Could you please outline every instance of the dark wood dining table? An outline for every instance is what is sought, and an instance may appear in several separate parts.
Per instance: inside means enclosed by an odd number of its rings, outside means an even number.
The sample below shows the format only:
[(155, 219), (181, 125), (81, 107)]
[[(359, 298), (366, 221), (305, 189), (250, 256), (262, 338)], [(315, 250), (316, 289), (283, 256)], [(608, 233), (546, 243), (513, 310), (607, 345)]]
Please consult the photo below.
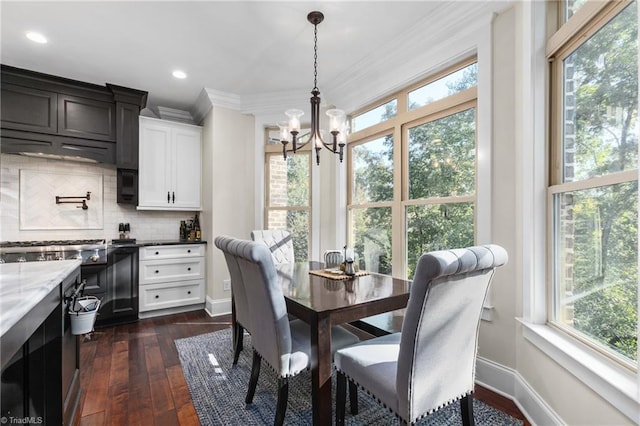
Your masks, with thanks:
[(406, 307), (409, 297), (410, 281), (374, 273), (345, 280), (331, 279), (309, 273), (310, 270), (323, 270), (323, 264), (319, 262), (306, 262), (302, 263), (277, 265), (288, 312), (310, 325), (311, 348), (312, 396), (313, 425), (332, 425), (332, 392), (331, 379), (332, 373), (331, 326), (349, 323), (357, 324), (360, 319)]

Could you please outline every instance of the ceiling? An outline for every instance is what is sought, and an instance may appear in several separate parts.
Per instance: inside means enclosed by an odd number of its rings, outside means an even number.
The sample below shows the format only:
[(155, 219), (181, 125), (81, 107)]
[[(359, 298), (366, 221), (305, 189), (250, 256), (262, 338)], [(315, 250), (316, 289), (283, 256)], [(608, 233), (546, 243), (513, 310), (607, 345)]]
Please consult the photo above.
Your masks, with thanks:
[[(292, 1), (278, 2), (256, 1), (188, 1), (29, 2), (4, 0), (0, 2), (1, 24), (1, 63), (100, 85), (108, 83), (149, 91), (148, 104), (190, 111), (204, 88), (244, 98), (280, 93), (302, 92), (306, 98), (313, 85), (313, 26), (305, 19), (308, 12), (318, 9), (324, 13), (325, 21), (318, 26), (318, 87), (325, 96), (326, 88), (334, 86), (346, 87), (359, 76), (389, 73), (389, 64), (383, 60), (372, 61), (371, 58), (393, 57), (396, 64), (403, 61), (398, 55), (408, 38), (430, 40), (434, 43), (446, 42), (448, 35), (463, 31), (479, 19), (490, 19), (492, 13), (504, 10), (512, 0), (439, 1), (330, 1)], [(36, 44), (25, 37), (26, 31), (38, 31), (48, 38), (48, 44)], [(183, 81), (171, 76), (174, 69), (181, 69), (189, 75)]]

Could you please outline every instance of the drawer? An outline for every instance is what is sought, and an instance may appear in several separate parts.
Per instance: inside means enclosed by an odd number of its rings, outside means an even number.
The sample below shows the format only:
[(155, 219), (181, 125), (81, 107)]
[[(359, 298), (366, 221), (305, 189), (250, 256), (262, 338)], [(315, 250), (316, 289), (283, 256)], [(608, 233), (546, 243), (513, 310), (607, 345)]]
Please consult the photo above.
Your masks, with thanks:
[(139, 271), (139, 284), (143, 285), (163, 282), (193, 280), (204, 278), (204, 258), (198, 258), (192, 259), (186, 258), (184, 259), (161, 260), (151, 261), (141, 261)]
[(185, 282), (156, 284), (145, 286), (140, 288), (139, 311), (142, 312), (173, 307), (191, 305), (191, 304), (204, 303), (204, 280), (186, 281)]
[(183, 258), (204, 257), (205, 253), (205, 244), (186, 244), (184, 245), (176, 245), (150, 246), (140, 247), (139, 252), (140, 260), (166, 259), (177, 258)]

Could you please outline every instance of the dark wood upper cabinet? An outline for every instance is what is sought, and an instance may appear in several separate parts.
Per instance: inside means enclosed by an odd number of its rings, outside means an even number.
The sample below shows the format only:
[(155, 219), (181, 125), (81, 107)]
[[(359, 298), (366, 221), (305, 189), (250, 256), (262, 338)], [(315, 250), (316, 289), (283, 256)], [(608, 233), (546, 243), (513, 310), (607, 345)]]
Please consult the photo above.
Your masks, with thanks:
[(146, 106), (147, 92), (108, 84), (102, 86), (2, 65), (1, 86), (1, 151), (8, 153), (41, 152), (48, 154), (86, 158), (105, 163), (116, 164), (118, 168), (138, 170), (138, 117), (140, 110)]
[(76, 137), (113, 142), (116, 142), (116, 123), (115, 104), (112, 102), (107, 102), (67, 95), (60, 94), (58, 97), (58, 108), (57, 112), (58, 120), (58, 134), (67, 136)]
[(139, 148), (138, 117), (140, 112), (146, 105), (148, 92), (109, 84), (101, 86), (13, 67), (2, 64), (1, 69), (0, 152), (16, 154), (46, 154), (56, 158), (76, 160), (87, 159), (108, 164), (115, 164), (118, 170), (117, 189), (117, 203), (137, 205)]
[(6, 83), (3, 82), (1, 86), (1, 94), (0, 99), (2, 112), (1, 117), (2, 128), (6, 128), (24, 131), (51, 133), (57, 133), (57, 94), (53, 92)]

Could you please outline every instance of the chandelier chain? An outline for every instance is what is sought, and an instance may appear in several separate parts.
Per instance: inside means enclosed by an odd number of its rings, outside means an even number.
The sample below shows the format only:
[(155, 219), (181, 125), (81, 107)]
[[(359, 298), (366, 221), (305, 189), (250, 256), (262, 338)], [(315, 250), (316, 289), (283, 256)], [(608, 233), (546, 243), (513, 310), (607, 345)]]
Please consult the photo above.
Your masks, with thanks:
[(315, 91), (319, 91), (317, 85), (317, 33), (317, 25), (318, 24), (314, 25), (314, 86), (313, 90)]

